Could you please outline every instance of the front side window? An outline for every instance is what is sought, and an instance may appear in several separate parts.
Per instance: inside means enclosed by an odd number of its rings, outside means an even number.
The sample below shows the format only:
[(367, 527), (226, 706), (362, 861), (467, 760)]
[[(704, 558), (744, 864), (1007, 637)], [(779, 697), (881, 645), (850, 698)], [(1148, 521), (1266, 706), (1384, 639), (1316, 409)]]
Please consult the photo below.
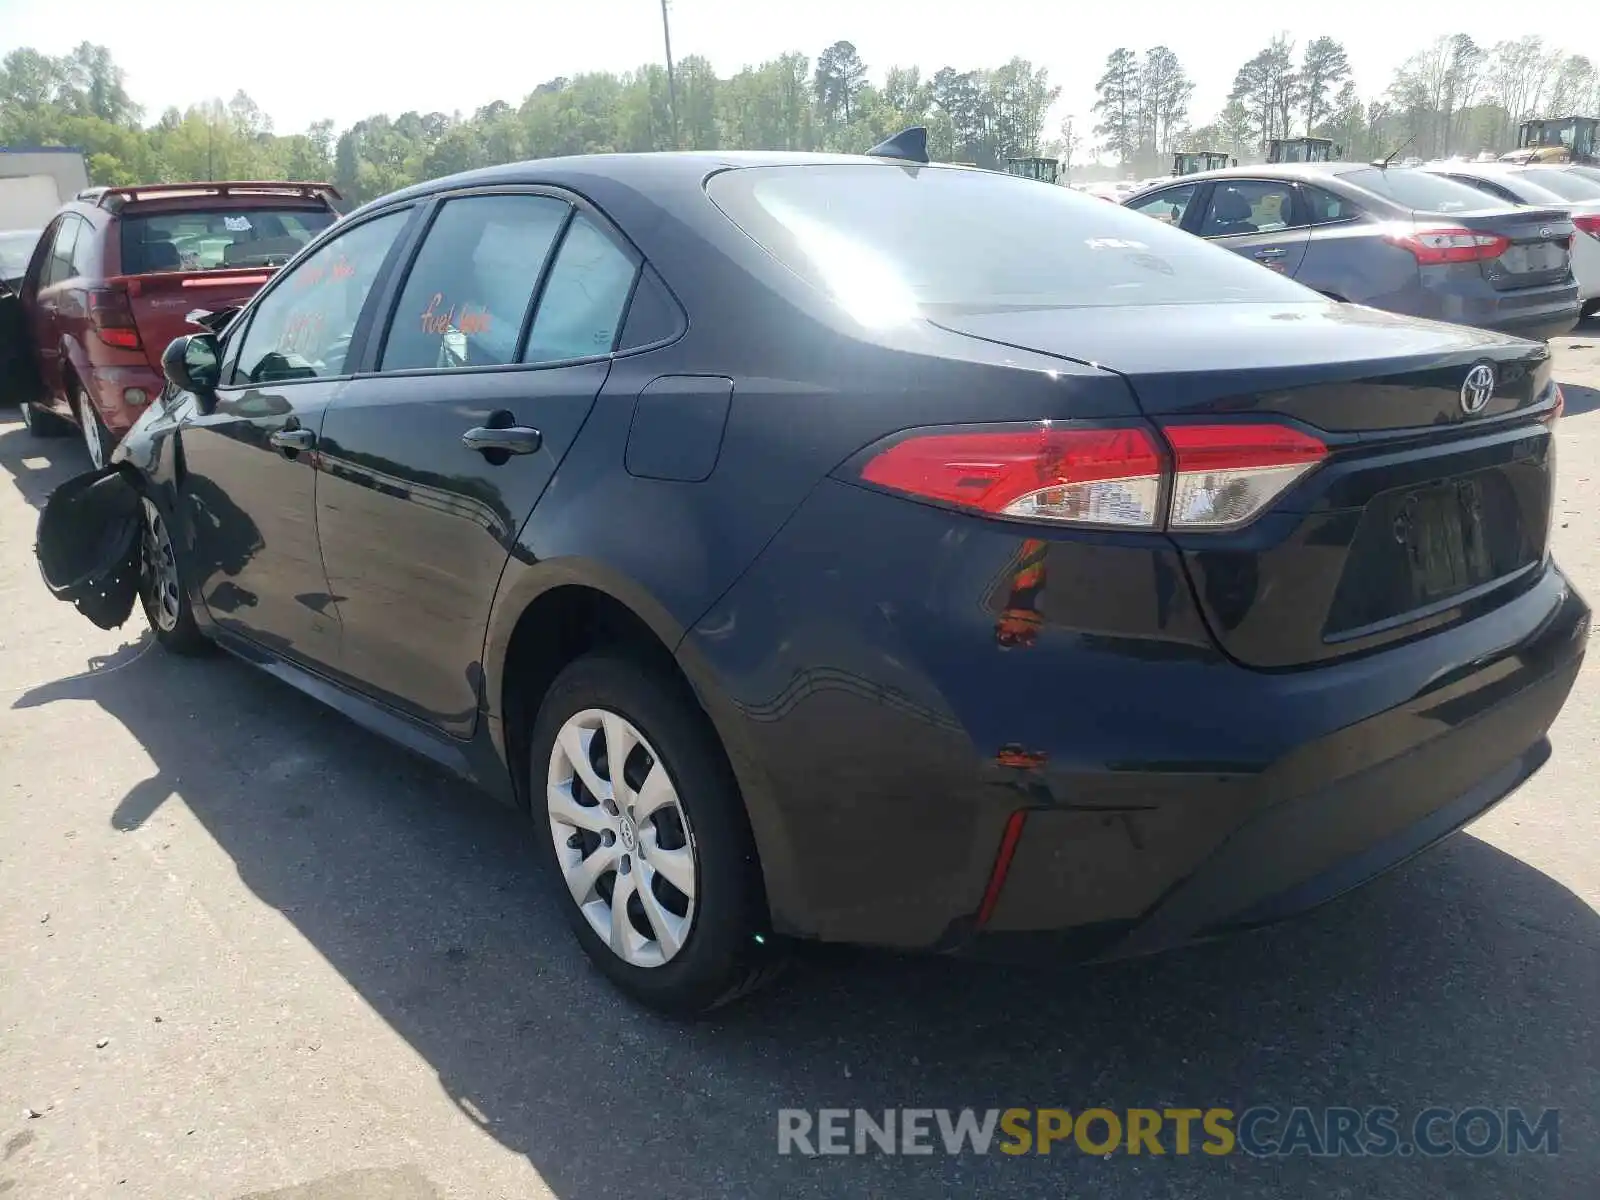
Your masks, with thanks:
[(328, 242), (281, 277), (255, 307), (241, 347), (232, 383), (241, 385), (337, 376), (347, 372), (346, 358), (357, 321), (382, 264), (411, 214), (403, 209), (369, 220)]
[(1162, 190), (1151, 197), (1145, 197), (1129, 203), (1126, 207), (1174, 226), (1180, 226), (1184, 215), (1196, 192), (1197, 185), (1189, 184)]
[(197, 271), (282, 265), (332, 223), (335, 215), (328, 209), (296, 208), (221, 208), (123, 214), (119, 220), (122, 274), (129, 275), (168, 271)]
[(379, 369), (389, 371), (508, 365), (515, 361), (518, 340), (547, 256), (572, 210), (568, 202), (544, 195), (485, 195), (447, 201), (433, 221), (408, 276), (390, 326)]
[(555, 259), (537, 309), (523, 361), (529, 363), (551, 362), (609, 354), (615, 347), (620, 326), (638, 267), (634, 260), (585, 215), (575, 214)]
[(1259, 301), (1306, 302), (1312, 293), (1227, 251), (1127, 209), (1080, 192), (991, 172), (882, 164), (822, 164), (739, 168), (716, 174), (707, 183), (708, 196), (734, 223), (798, 276), (822, 290), (865, 325), (880, 325), (949, 312), (984, 312), (1016, 307), (1052, 308)]
[(1269, 233), (1283, 230), (1294, 224), (1292, 185), (1283, 182), (1259, 180), (1237, 180), (1233, 181), (1218, 181), (1213, 190), (1207, 210), (1199, 232), (1202, 237), (1220, 237)]

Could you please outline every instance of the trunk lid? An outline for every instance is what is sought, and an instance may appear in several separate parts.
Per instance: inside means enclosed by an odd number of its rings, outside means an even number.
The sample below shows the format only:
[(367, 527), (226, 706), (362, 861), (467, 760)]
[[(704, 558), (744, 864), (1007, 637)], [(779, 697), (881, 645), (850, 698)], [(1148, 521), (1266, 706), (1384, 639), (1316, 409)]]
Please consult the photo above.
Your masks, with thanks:
[(1220, 646), (1240, 663), (1266, 669), (1326, 661), (1445, 627), (1507, 600), (1535, 578), (1545, 553), (1551, 496), (1552, 440), (1546, 419), (1554, 402), (1548, 350), (1540, 344), (1459, 326), (1412, 320), (1355, 306), (1309, 301), (1302, 305), (1235, 305), (1039, 310), (940, 317), (941, 326), (977, 337), (1093, 363), (1125, 377), (1145, 414), (1160, 423), (1284, 420), (1320, 436), (1329, 456), (1255, 520), (1239, 529), (1168, 534), (1181, 550), (1197, 599)]
[[(1570, 251), (1574, 227), (1568, 213), (1556, 208), (1508, 208), (1488, 212), (1466, 213), (1431, 219), (1426, 224), (1443, 224), (1503, 238), (1509, 243), (1498, 256), (1481, 260), (1480, 266), (1484, 276), (1496, 290), (1509, 291), (1561, 283), (1571, 278)], [(1419, 213), (1419, 229), (1426, 223)]]
[(214, 310), (245, 304), (271, 277), (276, 268), (217, 269), (191, 272), (167, 272), (120, 277), (108, 281), (109, 286), (125, 290), (146, 359), (159, 372), (163, 353), (173, 339), (196, 330), (187, 320), (187, 314), (197, 309)]

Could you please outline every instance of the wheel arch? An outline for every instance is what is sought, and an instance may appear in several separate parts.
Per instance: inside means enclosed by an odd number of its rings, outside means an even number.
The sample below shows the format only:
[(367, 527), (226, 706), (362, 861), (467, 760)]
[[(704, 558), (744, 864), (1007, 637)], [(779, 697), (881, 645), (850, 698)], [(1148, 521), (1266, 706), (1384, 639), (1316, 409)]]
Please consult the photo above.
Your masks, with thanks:
[(590, 560), (550, 560), (527, 570), (509, 591), (504, 582), (495, 603), (485, 650), (484, 694), (491, 735), (506, 764), (516, 803), (531, 809), (527, 737), (543, 697), (562, 668), (581, 654), (605, 646), (623, 646), (681, 685), (687, 702), (694, 704), (716, 738), (724, 764), (739, 790), (755, 844), (764, 893), (771, 895), (770, 863), (784, 859), (773, 839), (779, 833), (766, 818), (767, 806), (759, 803), (761, 784), (746, 755), (730, 739), (734, 727), (708, 666), (685, 644), (686, 629), (651, 595), (611, 569)]

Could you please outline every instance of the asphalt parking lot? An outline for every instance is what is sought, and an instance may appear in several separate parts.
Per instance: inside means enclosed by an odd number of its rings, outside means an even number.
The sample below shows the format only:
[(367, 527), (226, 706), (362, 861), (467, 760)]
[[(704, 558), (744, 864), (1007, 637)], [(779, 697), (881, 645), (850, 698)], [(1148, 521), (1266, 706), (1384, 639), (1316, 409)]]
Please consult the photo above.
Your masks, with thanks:
[[(150, 646), (141, 616), (106, 634), (48, 597), (31, 558), (36, 512), (53, 485), (88, 466), (79, 442), (33, 440), (10, 409), (0, 415), (0, 1148), (0, 1196), (408, 1200), (492, 1197), (1340, 1197), (1592, 1197), (1600, 1170), (1600, 659), (1592, 656), (1554, 732), (1555, 760), (1517, 795), (1461, 836), (1310, 918), (1267, 932), (1145, 961), (1092, 969), (992, 967), (841, 952), (809, 953), (777, 988), (711, 1021), (681, 1027), (642, 1013), (617, 997), (579, 955), (533, 859), (526, 823), (281, 685), (227, 658), (181, 661)], [(780, 1108), (1232, 1107), (1258, 1105), (1559, 1108), (1559, 1154), (1327, 1159), (1124, 1155), (779, 1157)], [(1556, 554), (1583, 592), (1600, 599), (1600, 321), (1557, 347), (1569, 408), (1560, 429)]]

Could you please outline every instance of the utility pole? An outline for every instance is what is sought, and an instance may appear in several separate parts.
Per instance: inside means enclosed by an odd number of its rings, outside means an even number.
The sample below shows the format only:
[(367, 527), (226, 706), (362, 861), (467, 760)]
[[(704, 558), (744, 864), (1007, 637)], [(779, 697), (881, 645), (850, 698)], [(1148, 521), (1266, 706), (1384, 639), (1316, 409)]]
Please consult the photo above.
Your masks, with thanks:
[(669, 86), (669, 112), (671, 124), (672, 146), (674, 150), (680, 149), (676, 103), (675, 75), (671, 49), (669, 20), (668, 13), (669, 0), (661, 0), (661, 6), (665, 47), (666, 67)]

